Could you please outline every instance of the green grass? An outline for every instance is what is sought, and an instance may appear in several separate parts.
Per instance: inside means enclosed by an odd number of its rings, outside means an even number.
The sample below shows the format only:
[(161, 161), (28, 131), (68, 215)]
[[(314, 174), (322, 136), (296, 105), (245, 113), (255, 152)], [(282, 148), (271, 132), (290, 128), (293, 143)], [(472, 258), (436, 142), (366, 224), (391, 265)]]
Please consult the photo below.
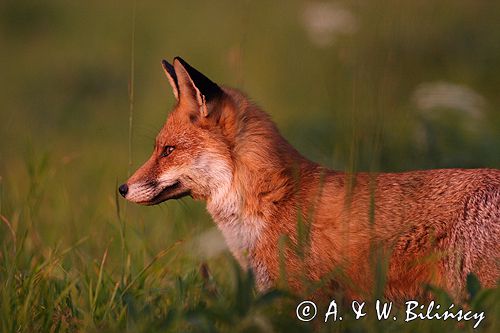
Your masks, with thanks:
[[(149, 156), (154, 138), (174, 100), (160, 66), (160, 59), (180, 55), (216, 81), (243, 89), (272, 115), (285, 137), (307, 157), (340, 170), (396, 171), (444, 167), (500, 167), (500, 94), (499, 4), (464, 1), (372, 2), (336, 2), (351, 12), (357, 25), (353, 33), (341, 34), (327, 47), (316, 45), (309, 37), (302, 17), (308, 2), (219, 1), (147, 2), (87, 2), (6, 0), (0, 3), (0, 64), (0, 90), (0, 332), (317, 332), (376, 332), (472, 331), (470, 323), (459, 325), (452, 321), (378, 322), (373, 315), (357, 321), (347, 316), (342, 322), (306, 324), (294, 319), (295, 307), (304, 295), (291, 295), (285, 288), (262, 295), (255, 291), (252, 275), (239, 269), (227, 250), (207, 249), (206, 234), (216, 246), (221, 241), (202, 203), (186, 199), (148, 208), (131, 205), (116, 197), (116, 187)], [(455, 104), (422, 110), (415, 98), (420, 86), (443, 81), (474, 91), (464, 100), (480, 111), (479, 117)], [(499, 288), (483, 291), (470, 277), (468, 307), (485, 310), (487, 316), (478, 331), (499, 332)], [(448, 302), (444, 293), (436, 291), (442, 304)], [(378, 291), (383, 288), (383, 278), (379, 278)], [(300, 230), (307, 239), (307, 227)], [(382, 264), (377, 276), (384, 276)]]

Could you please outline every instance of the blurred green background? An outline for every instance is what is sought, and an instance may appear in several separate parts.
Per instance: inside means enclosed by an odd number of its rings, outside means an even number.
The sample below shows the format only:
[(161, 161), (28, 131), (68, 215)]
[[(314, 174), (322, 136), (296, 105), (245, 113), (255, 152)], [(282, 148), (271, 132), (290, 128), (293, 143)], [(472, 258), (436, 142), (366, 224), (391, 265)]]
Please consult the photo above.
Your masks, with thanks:
[[(456, 0), (434, 1), (190, 1), (47, 1), (3, 0), (0, 4), (0, 213), (6, 221), (0, 228), (0, 239), (4, 245), (3, 260), (15, 244), (12, 233), (23, 239), (26, 271), (62, 248), (78, 245), (58, 266), (54, 278), (63, 280), (80, 274), (86, 265), (98, 267), (105, 249), (109, 249), (106, 265), (111, 281), (131, 256), (131, 270), (139, 271), (159, 252), (180, 238), (184, 242), (160, 268), (181, 276), (205, 259), (196, 253), (205, 252), (197, 239), (213, 226), (202, 203), (187, 199), (147, 208), (116, 201), (116, 187), (149, 156), (156, 135), (175, 100), (159, 63), (179, 55), (216, 82), (241, 89), (273, 116), (284, 136), (307, 157), (339, 170), (389, 171), (449, 167), (500, 167), (500, 2)], [(215, 275), (227, 269), (228, 253), (208, 258)], [(129, 151), (130, 86), (134, 90), (131, 157)]]

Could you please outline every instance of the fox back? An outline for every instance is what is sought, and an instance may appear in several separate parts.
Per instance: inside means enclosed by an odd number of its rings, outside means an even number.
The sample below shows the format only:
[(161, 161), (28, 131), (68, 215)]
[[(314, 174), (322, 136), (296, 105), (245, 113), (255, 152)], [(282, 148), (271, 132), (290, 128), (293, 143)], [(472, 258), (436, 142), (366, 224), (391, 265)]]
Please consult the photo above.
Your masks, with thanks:
[[(374, 260), (387, 262), (385, 295), (388, 299), (403, 300), (422, 296), (426, 283), (443, 288), (456, 297), (462, 297), (467, 274), (474, 273), (485, 287), (494, 286), (500, 276), (500, 170), (490, 169), (463, 170), (457, 169), (418, 171), (399, 173), (346, 173), (330, 170), (306, 159), (283, 138), (269, 116), (239, 91), (217, 85), (177, 56), (171, 64), (163, 60), (163, 67), (177, 102), (157, 137), (153, 154), (118, 190), (126, 199), (140, 204), (151, 205), (189, 195), (195, 199), (207, 201), (207, 209), (224, 236), (229, 248), (243, 268), (253, 269), (260, 290), (274, 286), (280, 278), (280, 250), (284, 251), (283, 255), (288, 285), (297, 292), (304, 291), (303, 277), (316, 282), (329, 275), (329, 293), (341, 290), (349, 298), (368, 296), (374, 291)], [(282, 250), (279, 244), (282, 238), (287, 240), (287, 246)]]

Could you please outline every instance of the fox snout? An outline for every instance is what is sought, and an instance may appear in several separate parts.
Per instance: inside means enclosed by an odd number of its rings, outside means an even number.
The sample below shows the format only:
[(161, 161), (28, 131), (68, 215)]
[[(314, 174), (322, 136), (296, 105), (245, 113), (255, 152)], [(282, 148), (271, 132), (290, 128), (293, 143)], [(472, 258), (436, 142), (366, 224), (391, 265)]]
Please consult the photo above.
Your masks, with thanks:
[(121, 195), (125, 198), (128, 192), (128, 186), (127, 184), (123, 184), (119, 186), (118, 190)]
[(187, 195), (191, 195), (191, 191), (179, 181), (174, 181), (173, 183), (169, 183), (154, 181), (143, 182), (133, 183), (130, 185), (126, 183), (119, 186), (118, 191), (123, 197), (132, 202), (144, 205), (154, 205), (170, 199), (178, 199)]

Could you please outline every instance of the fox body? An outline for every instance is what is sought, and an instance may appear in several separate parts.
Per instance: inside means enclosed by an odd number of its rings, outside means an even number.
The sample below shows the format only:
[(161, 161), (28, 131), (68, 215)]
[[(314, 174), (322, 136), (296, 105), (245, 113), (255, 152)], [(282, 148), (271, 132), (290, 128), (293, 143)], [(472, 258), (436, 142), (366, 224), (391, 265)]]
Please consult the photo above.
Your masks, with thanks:
[[(431, 284), (443, 288), (458, 297), (463, 294), (467, 273), (474, 273), (484, 286), (494, 286), (500, 276), (500, 169), (454, 169), (375, 174), (361, 173), (351, 174), (330, 170), (306, 159), (283, 138), (269, 116), (236, 90), (219, 86), (177, 56), (172, 65), (163, 60), (163, 67), (178, 102), (157, 137), (153, 155), (118, 189), (126, 199), (141, 204), (150, 205), (187, 195), (206, 201), (208, 210), (225, 238), (229, 248), (241, 265), (254, 271), (258, 287), (263, 290), (274, 285), (280, 278), (280, 240), (284, 235), (289, 245), (284, 248), (284, 261), (289, 285), (296, 291), (303, 290), (303, 276), (316, 282), (339, 268), (344, 274), (332, 277), (328, 287), (341, 288), (349, 298), (369, 295), (374, 286), (373, 252), (387, 259), (385, 295), (388, 299), (401, 300), (422, 296), (424, 284)], [(302, 255), (292, 249), (301, 243), (298, 219), (308, 231)]]

